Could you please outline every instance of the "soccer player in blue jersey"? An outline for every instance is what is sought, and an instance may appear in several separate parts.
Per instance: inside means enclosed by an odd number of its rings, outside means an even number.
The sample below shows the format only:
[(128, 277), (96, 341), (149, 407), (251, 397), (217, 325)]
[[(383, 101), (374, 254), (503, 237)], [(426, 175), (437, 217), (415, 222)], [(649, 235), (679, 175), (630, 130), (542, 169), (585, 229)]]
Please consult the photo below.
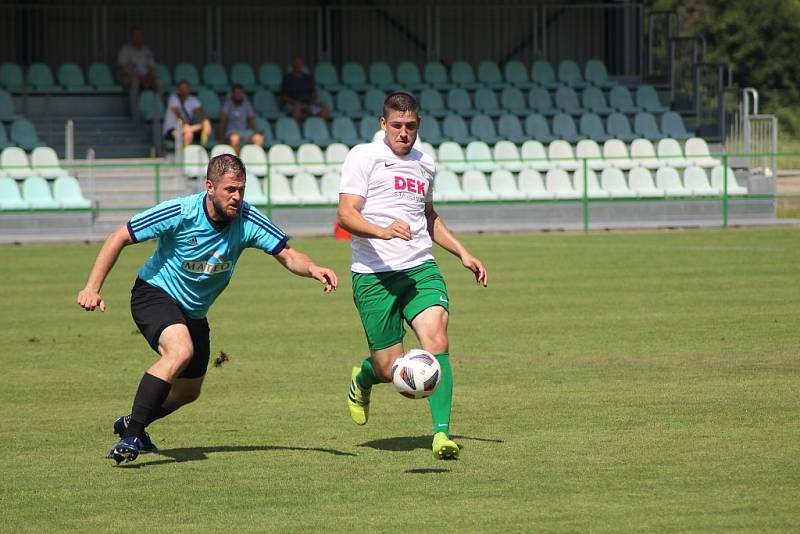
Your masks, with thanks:
[(323, 284), (325, 294), (334, 291), (339, 283), (333, 270), (318, 266), (306, 255), (290, 247), (287, 235), (262, 214), (243, 200), (246, 176), (244, 165), (236, 156), (226, 154), (212, 158), (208, 166), (204, 192), (164, 202), (135, 216), (108, 237), (97, 256), (85, 287), (78, 295), (77, 303), (86, 310), (105, 310), (106, 304), (100, 292), (103, 283), (125, 246), (155, 238), (159, 240), (155, 252), (140, 269), (132, 290), (131, 309), (134, 320), (149, 344), (161, 356), (141, 378), (130, 415), (115, 420), (114, 430), (121, 438), (107, 456), (117, 462), (134, 460), (140, 452), (156, 450), (144, 428), (198, 398), (209, 361), (209, 327), (206, 316), (209, 307), (229, 283), (239, 256), (246, 247), (258, 248), (273, 256), (288, 270), (296, 275), (314, 278)]

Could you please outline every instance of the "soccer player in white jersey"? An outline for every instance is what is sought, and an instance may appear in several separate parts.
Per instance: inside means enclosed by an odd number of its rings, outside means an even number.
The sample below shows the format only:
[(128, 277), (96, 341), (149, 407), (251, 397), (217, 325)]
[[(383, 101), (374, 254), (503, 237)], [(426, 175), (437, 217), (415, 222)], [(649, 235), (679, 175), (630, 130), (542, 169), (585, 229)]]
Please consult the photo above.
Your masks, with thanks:
[(393, 362), (404, 353), (405, 322), (411, 326), (423, 349), (435, 355), (442, 368), (441, 383), (429, 400), (434, 434), (432, 445), (434, 458), (456, 459), (461, 448), (449, 437), (453, 382), (447, 333), (449, 301), (446, 285), (432, 254), (433, 242), (459, 258), (465, 267), (473, 272), (477, 283), (487, 287), (488, 277), (486, 269), (455, 237), (434, 209), (432, 201), (432, 188), (435, 169), (434, 160), (415, 145), (421, 119), (416, 101), (411, 95), (400, 92), (389, 95), (385, 101), (380, 125), (386, 136), (370, 143), (354, 146), (343, 163), (337, 223), (352, 234), (352, 271), (354, 300), (366, 334), (370, 356), (352, 370), (348, 402), (350, 416), (357, 425), (367, 424), (372, 385), (391, 381)]
[(110, 234), (99, 252), (84, 289), (79, 292), (77, 303), (89, 312), (97, 308), (105, 312), (105, 302), (99, 291), (124, 247), (158, 237), (158, 245), (154, 253), (140, 269), (131, 293), (131, 312), (134, 320), (152, 349), (160, 355), (143, 376), (134, 398), (131, 414), (117, 419), (112, 427), (121, 439), (107, 455), (118, 463), (135, 460), (139, 453), (156, 450), (145, 429), (150, 424), (198, 398), (209, 361), (210, 337), (206, 313), (220, 293), (227, 287), (241, 253), (247, 248), (258, 248), (271, 255), (288, 270), (296, 275), (313, 278), (323, 284), (326, 294), (336, 289), (338, 282), (333, 270), (317, 266), (308, 256), (288, 246), (288, 236), (267, 218), (244, 200), (246, 173), (244, 165), (235, 155), (223, 154), (210, 160), (204, 192), (167, 201), (132, 217), (129, 222)]

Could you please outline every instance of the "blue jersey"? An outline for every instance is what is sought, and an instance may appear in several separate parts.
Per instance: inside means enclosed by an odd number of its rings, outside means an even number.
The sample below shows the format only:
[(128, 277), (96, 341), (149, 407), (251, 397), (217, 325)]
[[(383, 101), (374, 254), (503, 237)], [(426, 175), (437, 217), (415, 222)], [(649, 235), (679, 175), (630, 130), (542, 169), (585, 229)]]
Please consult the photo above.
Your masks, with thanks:
[(240, 216), (222, 225), (211, 220), (206, 207), (206, 192), (164, 202), (131, 218), (127, 226), (134, 243), (156, 238), (160, 239), (154, 253), (141, 268), (138, 275), (146, 282), (163, 290), (175, 299), (191, 318), (202, 319), (214, 301), (230, 282), (238, 258), (245, 248), (254, 247), (274, 255), (284, 249), (288, 239), (285, 233), (272, 223), (269, 219), (247, 203), (243, 202)]

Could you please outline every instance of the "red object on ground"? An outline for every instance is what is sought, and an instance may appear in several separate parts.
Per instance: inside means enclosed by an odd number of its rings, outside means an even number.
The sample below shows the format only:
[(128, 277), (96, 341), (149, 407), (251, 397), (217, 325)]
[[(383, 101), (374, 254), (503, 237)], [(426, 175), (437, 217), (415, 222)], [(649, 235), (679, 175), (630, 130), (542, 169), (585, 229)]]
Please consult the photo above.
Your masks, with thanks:
[(340, 240), (351, 240), (351, 233), (341, 227), (337, 223), (334, 226), (334, 235), (335, 239)]

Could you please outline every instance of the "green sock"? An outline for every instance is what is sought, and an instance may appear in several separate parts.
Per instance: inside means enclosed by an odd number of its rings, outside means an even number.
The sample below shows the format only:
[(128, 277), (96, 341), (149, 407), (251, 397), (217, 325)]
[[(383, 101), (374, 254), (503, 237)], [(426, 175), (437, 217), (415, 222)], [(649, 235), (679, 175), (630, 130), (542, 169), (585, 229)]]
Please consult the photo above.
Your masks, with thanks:
[(380, 382), (374, 370), (371, 357), (362, 360), (360, 373), (357, 375), (356, 380), (359, 386), (363, 389), (369, 389), (374, 385), (380, 383)]
[(439, 432), (443, 432), (449, 435), (449, 430), (452, 402), (453, 380), (453, 375), (449, 360), (449, 353), (442, 353), (435, 355), (440, 364), (442, 371), (440, 383), (435, 393), (428, 398), (429, 404), (431, 411), (434, 435)]

